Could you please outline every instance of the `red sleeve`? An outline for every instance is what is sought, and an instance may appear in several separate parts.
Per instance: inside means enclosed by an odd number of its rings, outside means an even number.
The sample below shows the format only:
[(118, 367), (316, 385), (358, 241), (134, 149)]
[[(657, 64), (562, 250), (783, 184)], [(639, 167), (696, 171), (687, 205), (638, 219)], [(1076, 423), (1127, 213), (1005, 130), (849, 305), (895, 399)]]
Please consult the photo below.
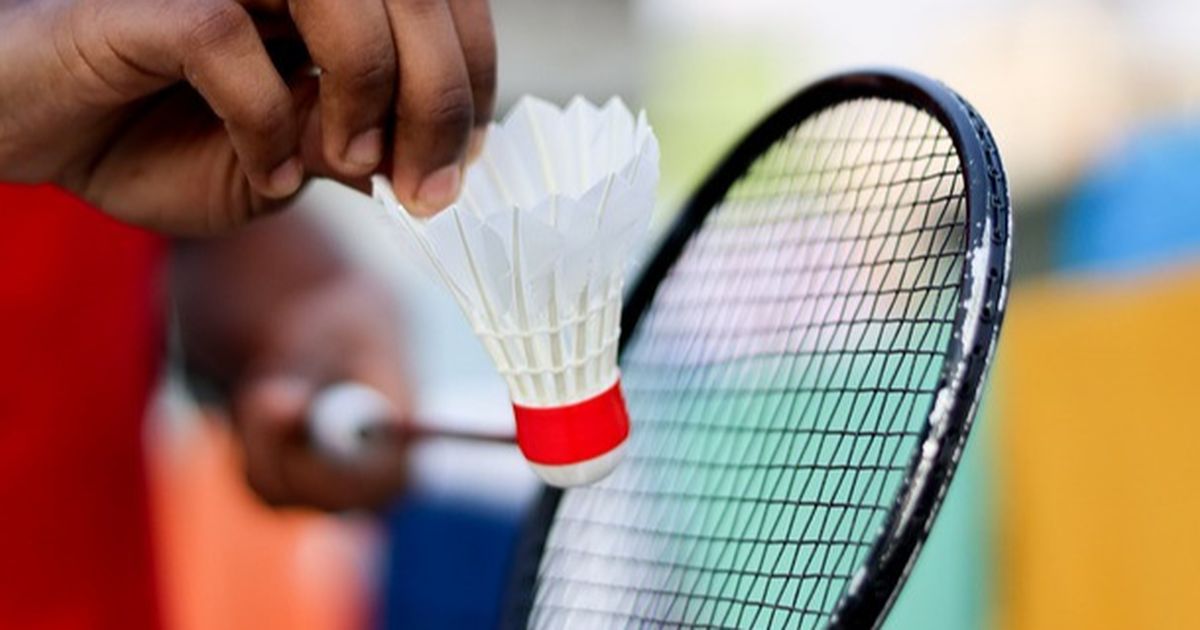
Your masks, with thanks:
[(160, 282), (164, 239), (116, 222), (55, 188), (0, 186), (0, 627), (139, 629), (157, 626), (149, 514), (142, 443), (143, 416), (159, 370), (162, 329)]

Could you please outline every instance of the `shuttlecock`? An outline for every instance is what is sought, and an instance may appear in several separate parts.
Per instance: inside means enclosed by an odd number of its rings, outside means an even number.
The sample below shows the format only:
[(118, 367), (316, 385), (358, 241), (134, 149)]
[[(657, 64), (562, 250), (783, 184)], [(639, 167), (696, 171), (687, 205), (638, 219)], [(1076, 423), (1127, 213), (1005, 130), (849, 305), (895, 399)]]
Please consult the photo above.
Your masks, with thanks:
[(628, 259), (648, 226), (658, 177), (658, 145), (643, 111), (636, 118), (618, 98), (599, 108), (577, 96), (565, 110), (527, 96), (499, 124), (492, 124), (480, 158), (467, 171), (461, 196), (450, 208), (428, 220), (416, 219), (401, 207), (386, 179), (376, 177), (373, 189), (405, 246), (427, 264), (456, 299), (508, 385), (514, 407), (519, 447), (536, 472), (551, 485), (568, 486), (590, 483), (607, 475), (618, 463), (630, 426), (620, 388), (617, 358), (622, 292)]

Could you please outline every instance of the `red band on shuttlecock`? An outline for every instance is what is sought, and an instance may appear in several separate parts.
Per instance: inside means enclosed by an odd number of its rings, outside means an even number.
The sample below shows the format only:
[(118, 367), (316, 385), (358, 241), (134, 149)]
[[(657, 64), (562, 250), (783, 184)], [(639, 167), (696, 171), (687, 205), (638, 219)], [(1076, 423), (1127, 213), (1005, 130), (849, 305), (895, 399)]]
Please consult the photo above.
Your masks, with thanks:
[(546, 465), (562, 465), (579, 463), (606, 454), (621, 445), (629, 434), (629, 419), (618, 380), (611, 387), (594, 397), (577, 403), (558, 407), (530, 407), (514, 404), (517, 439), (521, 452), (529, 462)]

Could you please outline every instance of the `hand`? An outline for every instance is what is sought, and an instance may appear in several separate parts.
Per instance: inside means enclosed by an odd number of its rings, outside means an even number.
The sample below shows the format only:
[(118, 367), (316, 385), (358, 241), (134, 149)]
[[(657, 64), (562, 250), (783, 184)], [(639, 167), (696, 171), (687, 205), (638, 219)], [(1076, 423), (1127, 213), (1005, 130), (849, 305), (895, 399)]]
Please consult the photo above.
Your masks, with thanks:
[(332, 457), (315, 446), (309, 430), (310, 409), (315, 396), (326, 386), (346, 380), (369, 384), (388, 399), (394, 411), (393, 421), (399, 425), (408, 415), (410, 402), (399, 354), (395, 318), (384, 316), (389, 310), (369, 284), (359, 281), (346, 281), (327, 286), (296, 299), (275, 314), (272, 325), (254, 347), (245, 371), (232, 388), (231, 416), (245, 453), (245, 472), (250, 486), (269, 504), (279, 506), (304, 505), (330, 510), (382, 507), (403, 489), (406, 469), (405, 443), (380, 441), (353, 460)]
[(280, 205), (311, 175), (329, 176), (359, 187), (372, 172), (389, 172), (399, 199), (412, 211), (431, 215), (456, 197), (470, 146), (478, 146), (494, 104), (495, 46), (487, 0), (25, 0), (0, 7), (0, 181), (58, 184), (123, 220), (179, 235), (221, 232)]
[(398, 430), (385, 432), (399, 437), (411, 410), (399, 332), (400, 323), (391, 294), (342, 258), (335, 244), (301, 209), (266, 218), (223, 237), (177, 242), (173, 254), (171, 279), (180, 337), (191, 372), (204, 378), (226, 402), (232, 426), (243, 448), (245, 471), (251, 486), (272, 505), (305, 505), (328, 509), (381, 506), (404, 487), (407, 449), (402, 438), (375, 443), (357, 459), (333, 457), (316, 445), (309, 432), (311, 407), (319, 391), (338, 382), (359, 382), (378, 390), (391, 405)]

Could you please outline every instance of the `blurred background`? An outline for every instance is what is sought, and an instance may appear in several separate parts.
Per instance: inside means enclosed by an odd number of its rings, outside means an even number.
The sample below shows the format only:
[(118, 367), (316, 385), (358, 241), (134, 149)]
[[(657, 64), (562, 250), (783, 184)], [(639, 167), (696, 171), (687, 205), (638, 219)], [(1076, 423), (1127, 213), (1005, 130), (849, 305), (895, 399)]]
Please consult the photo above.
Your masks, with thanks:
[[(989, 121), (1009, 172), (1015, 212), (1015, 286), (986, 405), (942, 514), (886, 628), (1200, 627), (1200, 615), (1189, 597), (1200, 588), (1200, 495), (1193, 486), (1200, 479), (1198, 385), (1191, 354), (1200, 347), (1200, 94), (1200, 3), (1183, 0), (946, 0), (813, 2), (789, 0), (501, 0), (493, 3), (500, 48), (500, 112), (526, 92), (562, 103), (579, 92), (601, 102), (614, 94), (647, 111), (663, 146), (663, 180), (655, 226), (660, 230), (726, 147), (792, 91), (830, 72), (863, 65), (903, 66), (939, 78), (967, 97)], [(517, 525), (538, 487), (512, 448), (432, 442), (413, 453), (415, 490), (381, 518), (274, 513), (256, 503), (243, 484), (230, 438), (168, 384), (149, 434), (168, 627), (181, 629), (485, 627), (495, 619)], [(369, 199), (331, 185), (316, 185), (299, 201), (394, 287), (404, 304), (420, 417), (503, 430), (511, 421), (504, 387), (452, 302), (410, 268), (376, 228)]]

